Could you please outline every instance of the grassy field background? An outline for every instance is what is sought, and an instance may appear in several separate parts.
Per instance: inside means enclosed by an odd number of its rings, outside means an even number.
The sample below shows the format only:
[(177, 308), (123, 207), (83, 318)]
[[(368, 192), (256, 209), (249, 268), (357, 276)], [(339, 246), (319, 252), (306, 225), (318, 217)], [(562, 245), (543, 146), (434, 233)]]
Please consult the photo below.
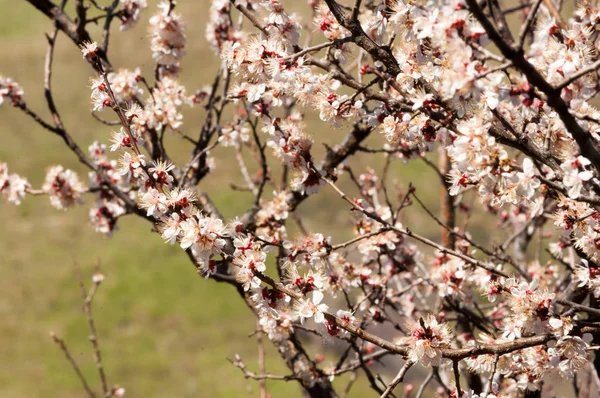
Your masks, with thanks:
[[(95, 234), (86, 214), (90, 203), (64, 213), (51, 208), (46, 198), (29, 197), (19, 208), (5, 202), (0, 203), (0, 270), (0, 397), (82, 397), (82, 388), (60, 352), (47, 335), (52, 330), (64, 339), (94, 386), (99, 385), (90, 347), (86, 322), (81, 310), (81, 298), (73, 271), (74, 261), (83, 266), (88, 282), (94, 262), (100, 258), (106, 278), (95, 300), (95, 316), (109, 383), (125, 386), (129, 397), (224, 397), (258, 396), (258, 384), (243, 378), (241, 372), (226, 360), (239, 353), (250, 368), (256, 370), (256, 343), (247, 335), (255, 329), (255, 320), (232, 289), (198, 277), (181, 249), (163, 244), (146, 222), (129, 217), (120, 220), (120, 231), (111, 239)], [(0, 0), (0, 74), (12, 77), (23, 86), (27, 103), (44, 117), (48, 117), (43, 100), (43, 66), (46, 43), (43, 34), (52, 30), (49, 20), (24, 1)], [(42, 129), (6, 103), (0, 110), (0, 161), (9, 163), (9, 171), (28, 177), (34, 187), (39, 187), (48, 166), (59, 163), (85, 174), (82, 167), (57, 137)], [(61, 34), (56, 51), (53, 84), (57, 104), (69, 131), (84, 149), (95, 139), (108, 142), (110, 128), (97, 123), (90, 115), (88, 80), (93, 71), (81, 58), (79, 50)], [(179, 0), (178, 10), (188, 24), (188, 56), (184, 59), (181, 79), (191, 92), (210, 82), (218, 62), (204, 40), (204, 31), (210, 1)], [(109, 53), (114, 67), (139, 67), (150, 77), (153, 66), (146, 32), (148, 19), (157, 2), (150, 0), (139, 26), (125, 34), (114, 29)], [(229, 182), (243, 183), (231, 152), (216, 150), (217, 172), (202, 182), (200, 188), (208, 192), (227, 218), (246, 211), (250, 198), (230, 190)], [(300, 210), (309, 229), (332, 235), (336, 243), (352, 235), (346, 208), (335, 194), (328, 192), (306, 201)], [(411, 180), (435, 210), (437, 206), (438, 179), (420, 161), (410, 165), (394, 164), (390, 177), (406, 186)], [(315, 122), (315, 115), (309, 115), (310, 132), (317, 142), (335, 145), (349, 128), (334, 131), (328, 126)], [(268, 390), (273, 397), (301, 395), (294, 383), (268, 382)], [(185, 132), (196, 136), (204, 116), (200, 108), (185, 112)], [(412, 229), (436, 238), (439, 231), (419, 215), (404, 220)], [(189, 148), (180, 138), (169, 137), (170, 154), (182, 163), (189, 155)], [(267, 368), (271, 373), (288, 374), (286, 368), (268, 342)], [(312, 341), (311, 350), (326, 353), (334, 349), (328, 342)], [(372, 394), (364, 381), (360, 380), (349, 396)], [(354, 164), (357, 172), (363, 172), (367, 166), (381, 167), (360, 157)], [(369, 141), (374, 146), (382, 146), (382, 138), (378, 134)], [(490, 240), (485, 228), (476, 237), (481, 241)], [(316, 157), (323, 155), (322, 145), (317, 144)], [(300, 8), (305, 2), (284, 2)], [(348, 381), (341, 377), (336, 383)]]

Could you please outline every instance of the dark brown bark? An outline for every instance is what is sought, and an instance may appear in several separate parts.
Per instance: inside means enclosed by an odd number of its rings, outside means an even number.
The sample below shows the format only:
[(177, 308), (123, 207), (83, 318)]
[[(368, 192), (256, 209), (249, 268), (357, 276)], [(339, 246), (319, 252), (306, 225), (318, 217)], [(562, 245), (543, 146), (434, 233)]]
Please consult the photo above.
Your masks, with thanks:
[[(49, 18), (55, 23), (57, 28), (64, 32), (78, 47), (85, 42), (92, 42), (93, 40), (89, 34), (84, 28), (83, 24), (79, 24), (72, 20), (59, 6), (48, 0), (26, 0)], [(101, 49), (98, 49), (97, 55), (107, 66), (111, 66), (105, 54)]]

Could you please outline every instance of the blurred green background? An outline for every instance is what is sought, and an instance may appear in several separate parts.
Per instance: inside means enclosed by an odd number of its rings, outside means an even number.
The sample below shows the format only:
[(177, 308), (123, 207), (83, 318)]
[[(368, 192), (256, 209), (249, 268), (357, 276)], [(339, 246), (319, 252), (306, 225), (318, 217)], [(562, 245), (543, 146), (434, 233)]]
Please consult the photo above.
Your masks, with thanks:
[[(84, 395), (79, 382), (48, 334), (51, 330), (64, 339), (93, 386), (98, 390), (99, 383), (92, 356), (86, 320), (81, 311), (81, 297), (73, 271), (73, 262), (81, 264), (89, 286), (93, 265), (99, 258), (106, 278), (93, 304), (108, 382), (126, 387), (128, 397), (223, 397), (258, 396), (258, 383), (244, 379), (240, 371), (225, 360), (239, 353), (251, 370), (258, 371), (255, 338), (247, 336), (255, 329), (255, 320), (232, 288), (199, 278), (181, 249), (163, 244), (148, 223), (130, 216), (119, 220), (120, 229), (111, 240), (93, 232), (87, 214), (90, 203), (62, 213), (51, 208), (46, 197), (28, 197), (20, 207), (0, 202), (0, 268), (0, 397), (80, 397)], [(46, 43), (44, 35), (52, 30), (50, 21), (25, 1), (0, 0), (0, 73), (21, 83), (29, 106), (47, 119), (48, 115), (43, 98), (43, 66)], [(6, 104), (0, 108), (0, 162), (8, 162), (10, 172), (25, 176), (39, 189), (47, 167), (58, 163), (78, 171), (84, 180), (87, 173), (59, 138), (41, 128), (22, 113)], [(90, 115), (88, 79), (93, 73), (74, 44), (60, 34), (55, 55), (53, 82), (55, 99), (68, 130), (84, 149), (95, 139), (108, 143), (110, 127), (99, 124)], [(211, 82), (219, 62), (203, 38), (210, 1), (179, 0), (177, 9), (187, 23), (188, 53), (182, 63), (181, 79), (191, 93)], [(232, 151), (217, 149), (217, 172), (203, 180), (199, 189), (206, 191), (228, 219), (243, 213), (251, 202), (249, 194), (231, 191), (229, 183), (244, 184)], [(336, 244), (352, 236), (350, 217), (343, 202), (325, 186), (322, 194), (308, 199), (299, 210), (309, 230), (331, 235)], [(109, 52), (113, 67), (140, 68), (150, 78), (154, 66), (149, 48), (146, 22), (155, 9), (156, 1), (150, 1), (137, 28), (122, 33), (115, 22)], [(390, 172), (390, 183), (407, 186), (411, 180), (434, 210), (438, 208), (439, 180), (421, 161), (412, 162), (409, 167), (395, 161)], [(334, 130), (318, 121), (318, 115), (308, 113), (309, 132), (315, 140), (315, 157), (322, 159), (324, 143), (335, 145), (351, 127)], [(420, 214), (402, 219), (412, 229), (437, 239), (439, 231)], [(201, 106), (185, 112), (184, 132), (196, 137), (204, 117)], [(190, 147), (173, 133), (168, 139), (169, 153), (181, 164), (189, 157)], [(295, 383), (267, 382), (267, 390), (273, 397), (302, 395)], [(290, 373), (267, 340), (267, 371), (277, 374)], [(352, 164), (357, 174), (371, 167), (380, 172), (383, 161), (360, 156)], [(310, 341), (311, 351), (327, 355), (336, 350), (332, 342)], [(373, 395), (362, 375), (349, 396)], [(384, 138), (375, 132), (367, 145), (380, 148)], [(283, 1), (292, 10), (307, 9), (305, 2)], [(490, 240), (485, 228), (476, 229), (478, 242)], [(349, 378), (341, 376), (335, 383), (345, 387)], [(341, 182), (347, 191), (356, 194), (347, 182)], [(98, 29), (91, 29), (93, 38), (100, 38)]]

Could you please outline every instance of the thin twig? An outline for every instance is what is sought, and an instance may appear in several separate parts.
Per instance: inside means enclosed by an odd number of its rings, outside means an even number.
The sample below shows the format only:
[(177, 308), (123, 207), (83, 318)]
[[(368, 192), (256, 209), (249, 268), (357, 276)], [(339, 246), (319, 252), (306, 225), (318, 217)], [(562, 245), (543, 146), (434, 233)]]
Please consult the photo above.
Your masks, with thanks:
[[(260, 374), (266, 374), (265, 354), (264, 351), (262, 327), (257, 319), (256, 330), (256, 335), (258, 350), (258, 362)], [(266, 383), (265, 379), (259, 380), (260, 398), (267, 398)]]
[(536, 0), (533, 6), (529, 11), (527, 18), (525, 22), (522, 26), (519, 34), (518, 47), (519, 49), (523, 49), (524, 43), (527, 35), (529, 31), (535, 20), (536, 15), (539, 8), (541, 4), (544, 0)]
[(493, 381), (499, 359), (499, 355), (495, 355), (494, 358), (494, 363), (493, 368), (490, 375), (488, 382), (487, 390), (488, 394), (491, 394), (492, 392)]
[(425, 378), (423, 382), (420, 386), (418, 390), (415, 398), (421, 398), (427, 386), (434, 376), (434, 370), (432, 369), (428, 374), (426, 378)]
[(59, 347), (71, 365), (81, 382), (87, 394), (91, 398), (95, 398), (95, 393), (91, 389), (85, 377), (77, 364), (71, 355), (64, 341), (52, 332), (51, 331), (50, 336), (53, 340)]
[(383, 227), (378, 230), (364, 235), (359, 236), (348, 241), (343, 243), (332, 246), (331, 249), (333, 251), (338, 250), (342, 248), (345, 248), (350, 245), (365, 239), (382, 234), (383, 233), (390, 231), (390, 229), (385, 227)]
[(559, 298), (555, 298), (555, 302), (572, 308), (579, 311), (598, 316), (600, 316), (600, 309), (596, 309), (564, 299)]
[(383, 394), (379, 397), (381, 398), (385, 398), (389, 396), (393, 391), (398, 384), (402, 382), (407, 371), (413, 366), (414, 362), (408, 360), (403, 366), (400, 370), (396, 376), (392, 381), (387, 387)]
[(79, 266), (75, 263), (74, 265), (77, 278), (78, 278), (81, 291), (84, 302), (83, 309), (88, 321), (88, 325), (90, 330), (90, 334), (89, 339), (92, 344), (94, 351), (94, 358), (101, 382), (102, 387), (105, 397), (109, 397), (110, 392), (107, 381), (100, 350), (95, 323), (92, 311), (92, 302), (96, 292), (101, 282), (100, 280), (95, 280), (89, 292), (87, 292)]
[(600, 59), (592, 64), (586, 67), (581, 69), (577, 72), (570, 76), (562, 82), (555, 87), (556, 90), (561, 90), (577, 80), (582, 77), (592, 72), (594, 72), (600, 69)]
[(243, 373), (245, 378), (249, 378), (257, 380), (267, 380), (265, 379), (274, 380), (289, 381), (294, 380), (298, 380), (298, 376), (294, 375), (283, 375), (261, 374), (257, 374), (253, 372), (248, 370), (246, 366), (237, 353), (234, 360), (228, 359), (229, 362), (240, 369)]
[(462, 391), (460, 383), (459, 364), (459, 360), (454, 360), (453, 363), (453, 371), (455, 379), (456, 394), (457, 398), (462, 396)]

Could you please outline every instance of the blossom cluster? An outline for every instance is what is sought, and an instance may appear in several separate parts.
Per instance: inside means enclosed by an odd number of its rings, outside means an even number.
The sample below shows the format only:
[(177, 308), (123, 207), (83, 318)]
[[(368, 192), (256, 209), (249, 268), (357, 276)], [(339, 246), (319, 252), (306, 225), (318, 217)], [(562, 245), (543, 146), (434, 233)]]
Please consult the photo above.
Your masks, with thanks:
[(25, 196), (27, 191), (31, 186), (27, 180), (17, 174), (9, 174), (7, 163), (0, 163), (0, 193), (10, 202), (19, 205)]
[[(122, 200), (117, 197), (115, 193), (103, 187), (101, 176), (97, 173), (93, 172), (88, 172), (89, 180), (88, 184), (91, 191), (97, 191), (96, 199), (89, 211), (89, 219), (97, 232), (111, 236), (113, 232), (117, 229), (117, 222), (118, 218), (126, 213), (125, 205)], [(88, 149), (90, 155), (93, 160), (95, 165), (105, 177), (112, 183), (124, 189), (128, 188), (128, 183), (118, 171), (118, 165), (116, 160), (109, 160), (107, 156), (107, 146), (96, 140)]]
[(125, 31), (129, 29), (135, 25), (139, 20), (141, 15), (141, 11), (147, 7), (147, 0), (119, 0), (122, 5), (122, 14), (120, 17), (121, 22), (120, 25), (120, 30)]
[(186, 43), (186, 38), (184, 30), (185, 26), (177, 12), (172, 11), (170, 3), (165, 1), (158, 4), (159, 12), (150, 19), (151, 48), (153, 57), (159, 65), (163, 65), (167, 67), (178, 67), (181, 59), (186, 53), (185, 47)]
[(62, 166), (58, 165), (48, 169), (42, 189), (49, 197), (51, 203), (55, 208), (64, 210), (78, 203), (82, 203), (82, 195), (86, 190), (76, 173), (71, 170), (66, 169)]
[(13, 106), (20, 102), (24, 92), (18, 83), (17, 83), (10, 78), (0, 75), (0, 106), (7, 98)]

